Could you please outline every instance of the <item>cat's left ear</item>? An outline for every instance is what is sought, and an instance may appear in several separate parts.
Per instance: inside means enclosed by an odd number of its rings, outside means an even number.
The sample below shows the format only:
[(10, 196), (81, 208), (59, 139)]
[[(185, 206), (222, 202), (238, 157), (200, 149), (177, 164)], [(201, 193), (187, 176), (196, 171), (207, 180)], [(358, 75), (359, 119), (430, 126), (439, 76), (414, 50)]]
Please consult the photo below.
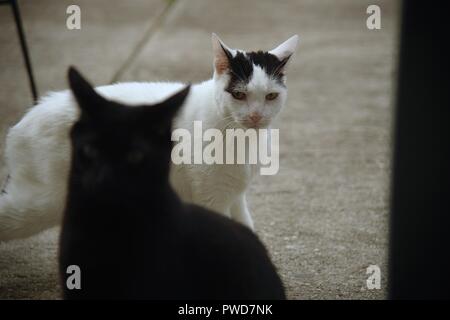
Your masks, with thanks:
[(285, 66), (289, 59), (295, 52), (299, 41), (299, 37), (298, 35), (294, 35), (284, 42), (275, 48), (269, 51), (269, 53), (275, 55), (279, 60), (283, 62), (283, 67)]
[(98, 113), (100, 108), (104, 105), (105, 99), (96, 92), (94, 88), (74, 67), (70, 67), (68, 73), (69, 84), (74, 96), (77, 101), (79, 106), (83, 112), (90, 114)]

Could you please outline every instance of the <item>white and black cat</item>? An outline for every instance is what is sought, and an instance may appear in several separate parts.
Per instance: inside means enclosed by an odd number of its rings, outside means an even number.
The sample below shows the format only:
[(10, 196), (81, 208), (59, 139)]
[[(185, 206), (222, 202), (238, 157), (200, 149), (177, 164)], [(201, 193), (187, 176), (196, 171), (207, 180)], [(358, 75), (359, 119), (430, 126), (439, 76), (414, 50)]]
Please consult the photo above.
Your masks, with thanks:
[[(80, 117), (71, 130), (72, 157), (69, 181), (67, 205), (64, 216), (60, 244), (60, 269), (65, 299), (285, 299), (282, 283), (263, 245), (250, 229), (226, 217), (197, 206), (183, 204), (170, 185), (169, 178), (172, 119), (183, 103), (189, 91), (188, 86), (160, 103), (130, 107), (106, 99), (97, 93), (74, 69), (69, 69), (69, 82), (81, 110)], [(81, 271), (81, 289), (70, 290), (66, 287), (67, 269), (71, 265), (77, 265)]]
[[(22, 118), (20, 122), (9, 130), (6, 143), (5, 158), (10, 178), (0, 199), (0, 241), (29, 236), (60, 223), (66, 195), (70, 156), (69, 130), (78, 117), (79, 111), (71, 94), (68, 90), (51, 93), (45, 97)], [(188, 99), (174, 122), (174, 128), (184, 128), (192, 132), (194, 121), (202, 121), (203, 129), (216, 128), (223, 131), (229, 128), (263, 128), (268, 126), (284, 106), (287, 96), (285, 66), (297, 47), (298, 36), (292, 37), (271, 51), (246, 52), (229, 48), (214, 33), (212, 37), (214, 56), (214, 74), (212, 79), (192, 86)], [(247, 204), (245, 193), (257, 171), (254, 165), (246, 164), (224, 165), (218, 164), (172, 165), (170, 175), (171, 184), (182, 199), (230, 216), (253, 229), (253, 223)], [(161, 83), (131, 82), (98, 87), (97, 91), (111, 100), (132, 105), (157, 103), (183, 87), (182, 83)]]

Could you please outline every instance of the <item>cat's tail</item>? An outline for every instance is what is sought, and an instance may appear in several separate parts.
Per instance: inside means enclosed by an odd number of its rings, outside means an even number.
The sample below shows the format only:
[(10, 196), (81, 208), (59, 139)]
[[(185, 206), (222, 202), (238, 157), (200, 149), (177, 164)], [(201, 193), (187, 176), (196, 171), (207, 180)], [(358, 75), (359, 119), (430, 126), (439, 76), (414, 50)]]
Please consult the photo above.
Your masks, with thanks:
[(21, 203), (15, 200), (21, 200), (19, 199), (15, 199), (8, 193), (5, 192), (0, 195), (0, 241), (7, 241), (15, 239), (25, 238), (34, 235), (51, 227), (58, 223), (57, 219), (53, 219), (54, 215), (49, 215), (47, 210), (37, 207), (30, 208), (17, 206)]

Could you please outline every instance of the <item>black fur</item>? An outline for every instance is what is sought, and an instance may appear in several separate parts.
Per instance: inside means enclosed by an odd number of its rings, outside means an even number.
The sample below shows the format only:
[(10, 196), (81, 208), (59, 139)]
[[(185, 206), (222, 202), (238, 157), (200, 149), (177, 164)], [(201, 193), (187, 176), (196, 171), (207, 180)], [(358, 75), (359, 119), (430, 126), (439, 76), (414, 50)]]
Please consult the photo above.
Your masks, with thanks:
[(226, 54), (229, 62), (229, 70), (230, 80), (226, 90), (228, 92), (232, 92), (238, 83), (242, 83), (247, 84), (250, 80), (253, 73), (253, 65), (261, 67), (266, 73), (268, 75), (283, 85), (284, 71), (284, 67), (290, 57), (280, 60), (274, 55), (264, 51), (250, 52), (242, 53), (244, 52), (237, 52), (235, 56), (232, 56), (230, 52), (222, 46), (222, 48)]
[[(81, 117), (71, 130), (72, 152), (72, 164), (69, 181), (69, 191), (60, 242), (60, 269), (64, 298), (69, 299), (285, 299), (284, 289), (265, 248), (253, 232), (230, 219), (196, 206), (183, 204), (169, 185), (168, 178), (171, 147), (170, 135), (172, 118), (183, 103), (189, 88), (183, 90), (160, 104), (129, 108), (103, 98), (72, 68), (68, 73), (71, 87), (81, 109)], [(70, 290), (65, 287), (67, 277), (66, 270), (69, 265), (78, 265), (81, 269), (81, 290)]]

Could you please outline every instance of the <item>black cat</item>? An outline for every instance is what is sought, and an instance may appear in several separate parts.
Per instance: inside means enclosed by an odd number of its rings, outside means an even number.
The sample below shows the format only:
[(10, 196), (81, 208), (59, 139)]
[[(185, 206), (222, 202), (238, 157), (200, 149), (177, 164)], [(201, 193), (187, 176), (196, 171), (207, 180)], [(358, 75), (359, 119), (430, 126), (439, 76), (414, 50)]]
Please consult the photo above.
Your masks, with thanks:
[[(131, 107), (102, 98), (93, 88), (74, 68), (69, 69), (70, 86), (81, 110), (80, 120), (71, 129), (72, 163), (69, 181), (69, 192), (60, 241), (60, 270), (65, 299), (285, 299), (283, 285), (263, 245), (254, 233), (247, 228), (225, 217), (197, 206), (183, 204), (171, 188), (168, 181), (171, 147), (171, 122), (177, 111), (182, 105), (189, 92), (189, 86), (159, 104)], [(69, 276), (66, 269), (71, 265), (77, 265), (81, 271), (81, 289), (67, 289), (66, 282)]]

